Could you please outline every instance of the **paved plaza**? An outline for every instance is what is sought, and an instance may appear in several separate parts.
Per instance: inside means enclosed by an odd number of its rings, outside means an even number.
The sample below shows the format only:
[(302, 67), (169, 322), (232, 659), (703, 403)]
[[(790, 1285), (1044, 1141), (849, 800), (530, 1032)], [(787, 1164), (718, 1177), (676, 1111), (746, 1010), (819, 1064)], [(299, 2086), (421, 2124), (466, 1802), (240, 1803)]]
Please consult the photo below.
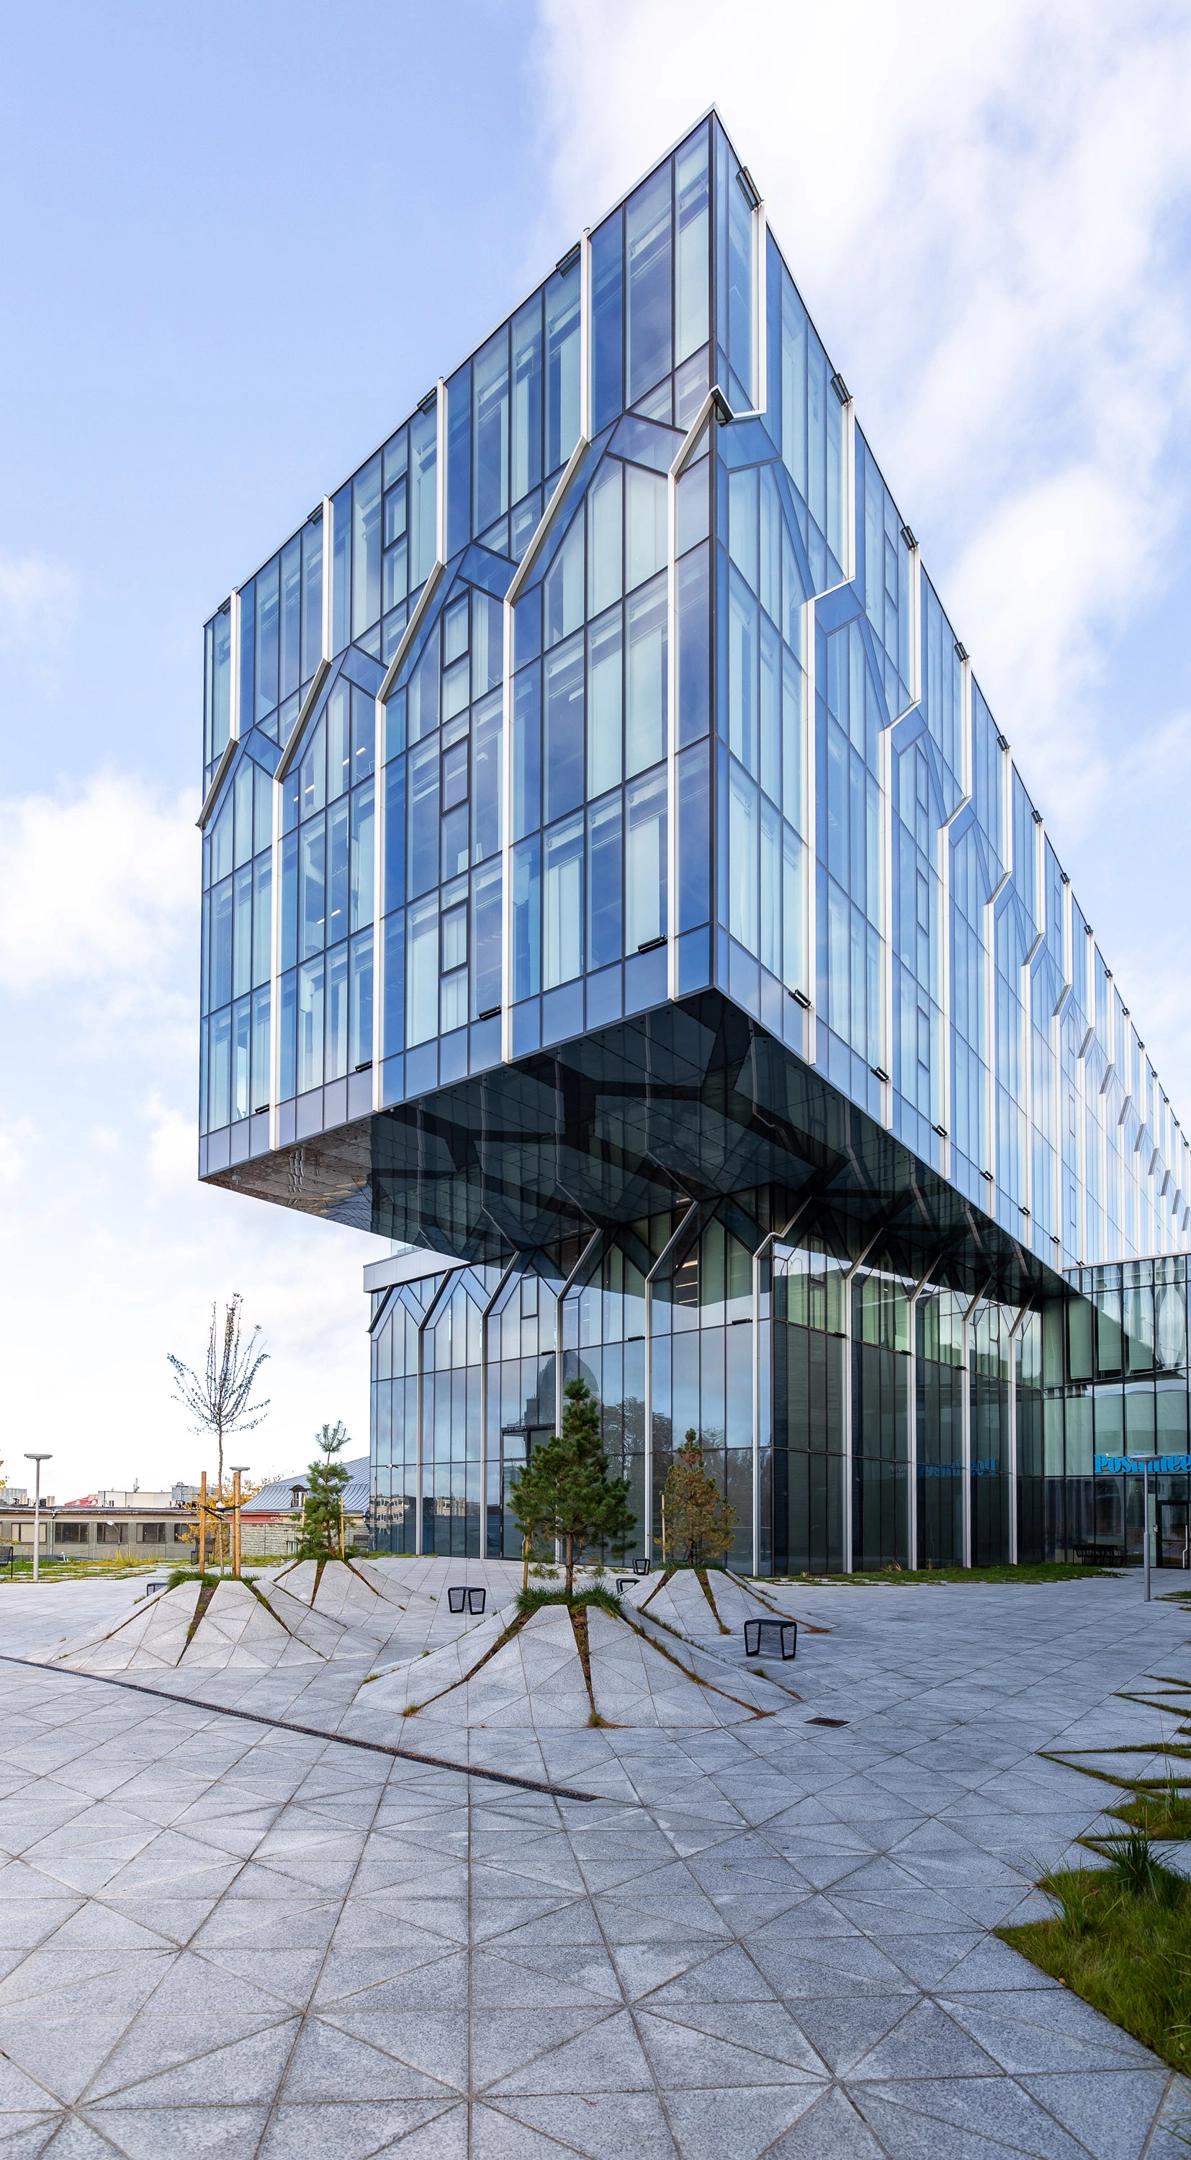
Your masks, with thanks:
[[(782, 1588), (803, 1623), (796, 1666), (765, 1668), (797, 1691), (774, 1714), (726, 1727), (562, 1730), (399, 1721), (367, 1674), (451, 1638), (436, 1595), (400, 1616), (409, 1633), (313, 1664), (91, 1675), (40, 1661), (129, 1614), (139, 1583), (0, 1586), (0, 2152), (71, 2160), (402, 2155), (414, 2160), (530, 2160), (558, 2154), (699, 2160), (988, 2160), (1013, 2153), (1065, 2160), (1186, 2160), (1171, 2126), (1191, 2119), (1191, 2097), (1152, 2055), (995, 1939), (991, 1928), (1050, 1909), (1032, 1886), (1099, 1818), (1112, 1790), (1038, 1750), (1073, 1756), (1126, 1742), (1159, 1749), (1177, 1720), (1119, 1697), (1150, 1674), (1191, 1672), (1191, 1615), (1169, 1602), (1143, 1606), (1138, 1577), (1048, 1585)], [(744, 1677), (738, 1636), (708, 1650)]]

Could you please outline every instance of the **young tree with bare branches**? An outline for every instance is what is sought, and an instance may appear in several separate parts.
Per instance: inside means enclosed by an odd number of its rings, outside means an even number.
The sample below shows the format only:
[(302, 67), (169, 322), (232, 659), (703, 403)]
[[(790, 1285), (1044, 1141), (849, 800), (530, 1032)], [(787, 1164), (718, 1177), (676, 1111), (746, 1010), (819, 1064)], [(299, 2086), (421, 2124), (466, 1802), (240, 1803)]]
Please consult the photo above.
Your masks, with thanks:
[(200, 1375), (173, 1353), (166, 1354), (173, 1371), (176, 1398), (191, 1418), (194, 1430), (213, 1436), (217, 1458), (217, 1500), (223, 1493), (225, 1443), (236, 1433), (246, 1432), (261, 1424), (269, 1408), (269, 1399), (253, 1399), (257, 1381), (268, 1354), (261, 1346), (261, 1328), (254, 1326), (245, 1342), (242, 1329), (242, 1295), (237, 1291), (226, 1305), (220, 1325), (217, 1303), (212, 1303), (205, 1365)]

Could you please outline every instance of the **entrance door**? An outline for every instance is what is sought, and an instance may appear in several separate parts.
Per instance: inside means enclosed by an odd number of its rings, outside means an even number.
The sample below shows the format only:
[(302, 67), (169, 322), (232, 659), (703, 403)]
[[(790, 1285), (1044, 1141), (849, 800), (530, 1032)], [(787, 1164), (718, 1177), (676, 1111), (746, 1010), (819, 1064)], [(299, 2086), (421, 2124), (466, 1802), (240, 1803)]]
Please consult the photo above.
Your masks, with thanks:
[(522, 1558), (522, 1539), (512, 1507), (510, 1489), (534, 1449), (553, 1437), (553, 1427), (506, 1428), (502, 1433), (501, 1488), (502, 1514), (502, 1549), (504, 1557), (518, 1559)]
[(1188, 1560), (1188, 1533), (1191, 1510), (1186, 1500), (1161, 1500), (1156, 1503), (1156, 1561), (1158, 1565), (1179, 1568), (1186, 1567)]

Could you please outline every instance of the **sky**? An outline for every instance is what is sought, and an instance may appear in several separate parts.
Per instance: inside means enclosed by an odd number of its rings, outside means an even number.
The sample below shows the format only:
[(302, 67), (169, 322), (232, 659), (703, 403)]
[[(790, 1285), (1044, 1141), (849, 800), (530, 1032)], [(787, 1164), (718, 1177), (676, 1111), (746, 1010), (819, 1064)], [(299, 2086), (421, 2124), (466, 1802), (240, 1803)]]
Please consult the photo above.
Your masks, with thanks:
[(993, 10), (925, 0), (813, 6), (790, 0), (584, 0), (469, 0), (434, 11), (378, 0), (205, 0), (201, 10), (138, 0), (0, 0), (0, 1172), (0, 1462), (18, 1483), (27, 1447), (54, 1451), (46, 1482), (56, 1496), (195, 1476), (203, 1450), (172, 1398), (167, 1351), (200, 1360), (211, 1302), (239, 1289), (269, 1348), (267, 1421), (242, 1444), (259, 1475), (303, 1465), (319, 1423), (343, 1417), (357, 1453), (367, 1446), (367, 1350), (361, 1265), (386, 1248), (361, 1235), (196, 1183), (195, 1123), (202, 621), (710, 103), (717, 102), (885, 474), (1177, 1108), (1191, 1120), (1191, 889), (1185, 833), (1191, 772), (1191, 8), (1136, 2), (1125, 21), (1113, 0), (1000, 0)]

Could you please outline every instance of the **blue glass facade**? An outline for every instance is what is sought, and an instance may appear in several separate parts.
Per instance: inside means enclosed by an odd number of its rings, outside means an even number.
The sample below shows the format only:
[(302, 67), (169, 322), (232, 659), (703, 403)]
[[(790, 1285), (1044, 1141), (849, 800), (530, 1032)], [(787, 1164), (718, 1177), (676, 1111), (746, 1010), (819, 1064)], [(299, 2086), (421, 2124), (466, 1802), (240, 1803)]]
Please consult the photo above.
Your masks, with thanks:
[(201, 1174), (434, 1249), (455, 1265), (391, 1282), (373, 1319), (378, 1527), (399, 1543), (501, 1544), (504, 1465), (550, 1424), (568, 1359), (588, 1372), (635, 1487), (643, 1538), (672, 1434), (694, 1423), (722, 1454), (746, 1560), (841, 1567), (876, 1556), (1003, 1557), (1022, 1535), (1023, 1443), (1040, 1315), (1075, 1269), (1188, 1245), (1187, 1144), (1036, 810), (779, 252), (752, 182), (713, 113), (590, 233), (206, 627)]

